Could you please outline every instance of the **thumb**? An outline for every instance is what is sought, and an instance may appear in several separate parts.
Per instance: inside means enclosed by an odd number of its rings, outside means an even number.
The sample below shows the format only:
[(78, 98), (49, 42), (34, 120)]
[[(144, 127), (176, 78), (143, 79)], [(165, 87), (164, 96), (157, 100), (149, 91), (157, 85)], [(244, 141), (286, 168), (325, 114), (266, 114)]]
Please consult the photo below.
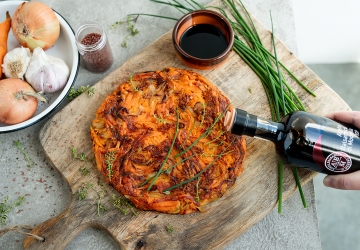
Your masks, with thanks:
[(351, 173), (347, 174), (335, 175), (329, 175), (324, 178), (323, 182), (325, 186), (344, 190), (360, 190), (360, 171), (358, 171)]

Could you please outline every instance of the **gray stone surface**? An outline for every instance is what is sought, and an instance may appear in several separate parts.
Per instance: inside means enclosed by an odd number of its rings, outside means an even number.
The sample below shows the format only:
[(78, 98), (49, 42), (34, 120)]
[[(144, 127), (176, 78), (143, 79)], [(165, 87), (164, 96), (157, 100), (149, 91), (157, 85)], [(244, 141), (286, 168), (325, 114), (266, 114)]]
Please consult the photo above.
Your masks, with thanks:
[[(9, 195), (10, 202), (20, 195), (26, 194), (26, 202), (9, 214), (7, 226), (18, 224), (39, 225), (44, 221), (59, 214), (67, 207), (70, 197), (67, 185), (62, 179), (61, 175), (50, 165), (40, 146), (38, 135), (41, 128), (50, 117), (31, 127), (20, 131), (0, 135), (0, 166), (1, 170), (0, 181), (0, 200)], [(122, 48), (121, 43), (128, 34), (125, 27), (121, 26), (115, 29), (111, 29), (111, 25), (118, 21), (123, 21), (128, 13), (151, 13), (178, 17), (182, 15), (174, 9), (145, 0), (132, 1), (120, 0), (97, 1), (93, 0), (42, 0), (62, 15), (75, 30), (82, 23), (89, 20), (96, 21), (106, 29), (113, 52), (116, 59), (111, 69), (102, 74), (93, 74), (81, 67), (74, 87), (94, 84), (123, 63), (173, 27), (174, 21), (145, 17), (139, 19), (136, 26), (140, 33), (128, 41), (128, 48)], [(304, 210), (297, 192), (283, 203), (283, 214), (279, 215), (275, 210), (258, 223), (242, 236), (227, 247), (227, 249), (321, 249), (320, 244), (315, 203), (313, 183), (309, 182), (304, 188), (305, 193), (309, 207)], [(291, 2), (279, 0), (257, 1), (245, 0), (245, 5), (252, 14), (270, 28), (270, 9), (272, 12), (276, 35), (296, 54), (297, 50)], [(74, 239), (67, 249), (118, 249), (118, 247), (108, 234), (97, 229), (92, 228), (84, 231)], [(9, 233), (0, 238), (0, 249), (20, 249), (24, 236), (16, 233)], [(27, 163), (22, 154), (14, 145), (14, 141), (19, 141), (35, 164), (32, 168), (27, 168)], [(209, 0), (198, 0), (199, 3), (206, 4)], [(66, 100), (62, 106), (67, 104)]]

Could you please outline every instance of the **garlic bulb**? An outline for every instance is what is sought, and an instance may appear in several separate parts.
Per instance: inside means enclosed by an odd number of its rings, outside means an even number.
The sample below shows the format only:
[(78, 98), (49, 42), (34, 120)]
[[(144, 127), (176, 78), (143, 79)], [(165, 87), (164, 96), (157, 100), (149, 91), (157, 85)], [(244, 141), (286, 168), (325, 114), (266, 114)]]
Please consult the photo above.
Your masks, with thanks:
[(65, 86), (70, 73), (69, 69), (65, 62), (60, 59), (46, 54), (42, 48), (38, 47), (33, 50), (33, 54), (28, 68), (25, 75), (27, 81), (37, 92), (52, 93), (57, 91), (61, 89)]
[(23, 81), (23, 77), (27, 69), (31, 59), (31, 53), (29, 49), (27, 48), (22, 47), (20, 48), (16, 48), (8, 52), (4, 57), (2, 67), (3, 67), (3, 71), (6, 77), (11, 78), (15, 78), (22, 79)]

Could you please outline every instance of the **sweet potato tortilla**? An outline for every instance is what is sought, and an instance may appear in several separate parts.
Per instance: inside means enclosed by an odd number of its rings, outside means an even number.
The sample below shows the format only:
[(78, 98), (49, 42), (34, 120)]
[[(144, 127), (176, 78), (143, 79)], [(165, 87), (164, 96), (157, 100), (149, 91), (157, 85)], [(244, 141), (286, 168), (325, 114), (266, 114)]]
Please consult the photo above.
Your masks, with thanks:
[(204, 211), (205, 205), (223, 196), (226, 191), (235, 183), (237, 177), (242, 173), (246, 150), (244, 137), (234, 136), (227, 132), (223, 124), (225, 112), (231, 108), (229, 100), (213, 85), (205, 78), (193, 71), (174, 68), (166, 68), (155, 72), (146, 72), (131, 76), (127, 81), (122, 83), (105, 99), (96, 112), (96, 116), (91, 125), (91, 135), (97, 168), (111, 186), (127, 198), (138, 208), (144, 210), (154, 210), (160, 212), (177, 214), (186, 214), (196, 211)]

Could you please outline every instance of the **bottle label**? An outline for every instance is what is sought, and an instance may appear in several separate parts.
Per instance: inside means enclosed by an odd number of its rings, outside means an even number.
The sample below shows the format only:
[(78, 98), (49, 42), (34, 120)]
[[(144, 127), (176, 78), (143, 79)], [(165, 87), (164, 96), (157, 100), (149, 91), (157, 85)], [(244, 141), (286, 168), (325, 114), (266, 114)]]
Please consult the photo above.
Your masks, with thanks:
[(326, 158), (324, 163), (326, 168), (331, 171), (334, 172), (344, 172), (350, 169), (352, 162), (351, 157), (347, 154), (343, 152), (335, 152), (333, 153), (332, 153)]
[[(357, 159), (359, 158), (358, 154), (360, 149), (359, 131), (355, 130), (336, 123), (336, 127), (328, 126), (322, 126), (322, 125), (310, 123), (306, 125), (306, 137), (309, 142), (314, 142), (312, 156), (315, 163), (322, 168), (325, 168), (332, 172), (346, 172), (351, 168), (354, 162), (353, 159)], [(355, 149), (359, 148), (359, 150)]]

